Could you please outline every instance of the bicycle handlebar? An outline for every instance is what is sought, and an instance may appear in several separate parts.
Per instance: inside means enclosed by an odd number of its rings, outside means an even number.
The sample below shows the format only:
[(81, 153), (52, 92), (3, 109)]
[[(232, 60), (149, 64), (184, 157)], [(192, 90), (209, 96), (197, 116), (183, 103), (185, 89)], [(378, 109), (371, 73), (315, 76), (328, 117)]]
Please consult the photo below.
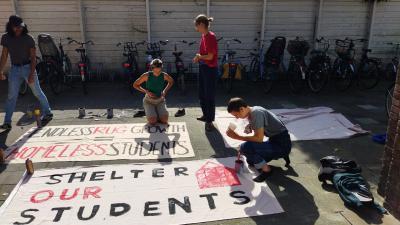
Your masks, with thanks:
[(94, 42), (91, 40), (84, 42), (80, 42), (71, 38), (66, 38), (69, 40), (68, 44), (75, 43), (82, 46), (83, 47), (85, 45), (89, 44), (94, 45)]

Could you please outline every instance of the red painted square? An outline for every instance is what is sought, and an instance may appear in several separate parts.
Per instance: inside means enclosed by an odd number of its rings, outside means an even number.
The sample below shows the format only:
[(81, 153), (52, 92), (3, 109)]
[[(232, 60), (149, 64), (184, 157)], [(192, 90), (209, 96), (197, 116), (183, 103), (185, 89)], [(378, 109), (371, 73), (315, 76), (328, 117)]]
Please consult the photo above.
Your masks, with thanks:
[(207, 188), (217, 187), (232, 186), (241, 185), (240, 181), (238, 177), (234, 168), (225, 167), (224, 165), (215, 163), (213, 162), (207, 162), (196, 172), (196, 176), (200, 189)]

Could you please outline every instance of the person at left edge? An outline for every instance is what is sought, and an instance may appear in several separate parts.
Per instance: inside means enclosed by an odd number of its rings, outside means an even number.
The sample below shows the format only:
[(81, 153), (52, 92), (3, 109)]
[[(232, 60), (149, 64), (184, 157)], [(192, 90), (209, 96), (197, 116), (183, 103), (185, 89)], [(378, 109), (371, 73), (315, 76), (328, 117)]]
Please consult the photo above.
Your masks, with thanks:
[(42, 113), (42, 122), (46, 123), (51, 120), (53, 116), (47, 99), (40, 86), (36, 71), (36, 53), (35, 42), (32, 36), (28, 34), (28, 29), (21, 17), (15, 15), (11, 15), (6, 26), (6, 33), (2, 35), (0, 43), (3, 47), (0, 60), (0, 80), (6, 80), (6, 77), (3, 72), (9, 53), (11, 60), (11, 66), (8, 78), (8, 96), (5, 107), (5, 117), (3, 125), (0, 126), (1, 129), (7, 130), (11, 129), (12, 116), (15, 109), (20, 87), (23, 82), (27, 82), (34, 95), (40, 102)]

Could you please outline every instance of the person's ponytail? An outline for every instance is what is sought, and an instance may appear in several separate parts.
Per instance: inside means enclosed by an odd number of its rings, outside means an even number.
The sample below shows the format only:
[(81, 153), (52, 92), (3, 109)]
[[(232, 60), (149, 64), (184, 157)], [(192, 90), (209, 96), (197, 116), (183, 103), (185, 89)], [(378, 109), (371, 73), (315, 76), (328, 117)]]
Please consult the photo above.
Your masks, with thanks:
[(195, 23), (196, 25), (203, 24), (208, 28), (210, 25), (210, 23), (214, 21), (214, 18), (212, 17), (207, 17), (206, 15), (202, 14), (198, 15), (195, 19)]

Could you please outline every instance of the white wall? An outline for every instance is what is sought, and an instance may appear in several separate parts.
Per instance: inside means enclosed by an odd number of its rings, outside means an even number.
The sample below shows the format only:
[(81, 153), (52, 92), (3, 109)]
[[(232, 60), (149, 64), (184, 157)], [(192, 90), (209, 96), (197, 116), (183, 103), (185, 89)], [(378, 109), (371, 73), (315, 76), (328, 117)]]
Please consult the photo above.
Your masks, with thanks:
[[(212, 30), (216, 33), (217, 37), (232, 38), (236, 38), (242, 41), (242, 45), (235, 42), (231, 42), (230, 49), (236, 51), (237, 53), (236, 57), (244, 57), (249, 56), (249, 52), (259, 45), (253, 40), (260, 37), (262, 15), (263, 1), (259, 0), (249, 0), (245, 1), (241, 0), (212, 0), (210, 6), (210, 15), (216, 20), (212, 25)], [(226, 49), (224, 40), (219, 42), (219, 51), (221, 57)], [(250, 58), (242, 59), (240, 60), (247, 65), (250, 61)]]
[[(117, 48), (115, 44), (121, 41), (141, 41), (147, 39), (145, 0), (82, 0), (86, 24), (86, 39), (92, 39), (96, 44), (89, 49), (89, 54), (93, 62), (105, 63), (106, 69), (118, 69), (123, 59), (122, 50)], [(233, 49), (237, 50), (239, 57), (248, 56), (250, 51), (258, 46), (253, 39), (260, 37), (258, 33), (261, 29), (263, 0), (210, 0), (210, 15), (216, 19), (211, 28), (219, 37), (238, 38), (244, 42), (240, 45), (232, 45)], [(164, 61), (173, 65), (172, 51), (174, 42), (183, 39), (190, 41), (199, 40), (200, 35), (194, 31), (193, 18), (200, 13), (206, 13), (206, 0), (150, 0), (151, 36), (153, 40), (163, 40), (167, 39), (171, 42), (165, 47)], [(81, 38), (78, 0), (18, 0), (17, 4), (20, 14), (25, 20), (34, 36), (42, 32), (49, 33), (55, 37), (65, 37), (70, 36), (79, 40)], [(265, 39), (268, 40), (279, 35), (287, 36), (288, 40), (300, 35), (309, 41), (313, 39), (319, 0), (267, 0), (265, 27)], [(332, 39), (348, 37), (355, 38), (366, 38), (368, 34), (371, 4), (361, 0), (325, 0), (322, 9), (321, 25), (319, 35)], [(371, 46), (377, 56), (387, 58), (391, 57), (390, 47), (384, 43), (392, 41), (400, 41), (400, 0), (391, 0), (377, 3), (376, 15)], [(13, 12), (11, 0), (0, 0), (0, 26), (3, 27), (9, 16)], [(190, 47), (179, 46), (184, 52), (185, 64), (190, 63), (192, 57), (198, 48), (197, 44)], [(74, 50), (75, 46), (66, 46), (67, 52), (76, 63), (78, 56)], [(144, 47), (139, 51), (140, 66), (143, 67)], [(220, 42), (220, 56), (224, 51), (224, 45)], [(249, 62), (247, 58), (241, 60), (245, 63)]]
[[(93, 0), (85, 0), (83, 3), (83, 7), (85, 11), (86, 33), (86, 40), (92, 40), (95, 44), (89, 47), (89, 55), (91, 62), (98, 63), (103, 63), (106, 69), (120, 69), (122, 61), (124, 60), (123, 54), (123, 46), (119, 47), (115, 46), (118, 42), (131, 41), (139, 42), (145, 40), (147, 36), (145, 5), (145, 0), (119, 0), (115, 1), (105, 0), (101, 1)], [(144, 47), (141, 47), (139, 61), (142, 62)], [(138, 65), (143, 67), (142, 63)]]
[(373, 33), (371, 46), (370, 46), (373, 50), (373, 54), (379, 57), (382, 57), (386, 59), (386, 61), (393, 57), (394, 49), (385, 43), (392, 42), (400, 42), (400, 0), (392, 0), (390, 1), (377, 3), (376, 8), (376, 13)]
[(174, 60), (175, 58), (172, 54), (175, 42), (182, 40), (185, 40), (189, 42), (196, 41), (198, 42), (191, 46), (186, 45), (178, 45), (178, 51), (183, 51), (182, 60), (183, 58), (186, 65), (190, 64), (192, 59), (196, 53), (199, 45), (200, 34), (195, 31), (194, 22), (193, 23), (195, 17), (200, 14), (206, 14), (206, 1), (204, 0), (191, 1), (185, 0), (150, 0), (151, 37), (152, 41), (168, 40), (169, 42), (166, 46), (162, 46), (162, 49), (166, 51), (163, 54), (163, 59), (166, 65), (170, 67), (173, 72), (174, 70)]

